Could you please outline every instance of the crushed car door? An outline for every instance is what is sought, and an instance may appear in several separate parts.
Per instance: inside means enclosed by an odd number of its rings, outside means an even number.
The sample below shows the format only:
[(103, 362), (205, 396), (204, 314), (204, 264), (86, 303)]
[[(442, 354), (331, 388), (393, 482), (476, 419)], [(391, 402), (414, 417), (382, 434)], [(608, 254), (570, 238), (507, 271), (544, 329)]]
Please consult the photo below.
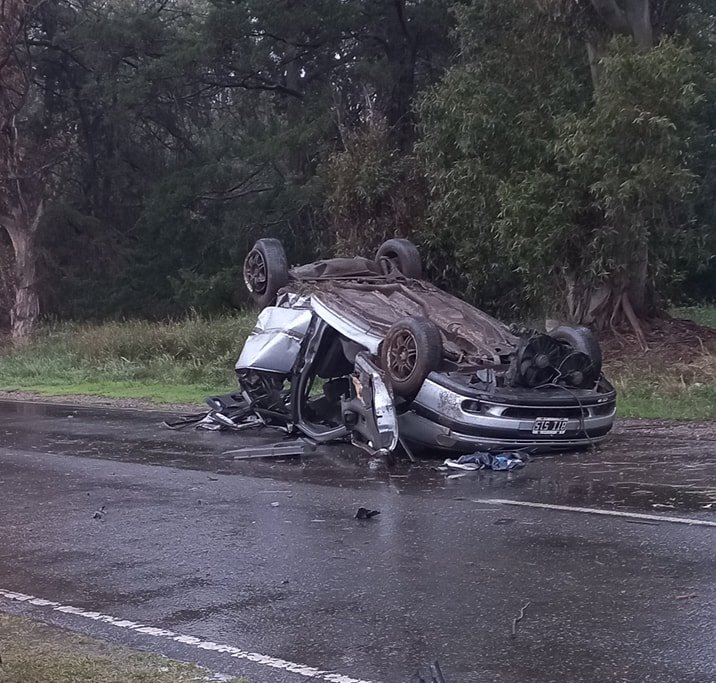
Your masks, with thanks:
[(350, 397), (342, 401), (342, 413), (346, 426), (350, 429), (353, 444), (371, 453), (390, 454), (396, 448), (398, 441), (398, 423), (392, 394), (382, 377), (381, 372), (365, 352), (359, 352), (355, 359), (355, 371), (350, 377)]

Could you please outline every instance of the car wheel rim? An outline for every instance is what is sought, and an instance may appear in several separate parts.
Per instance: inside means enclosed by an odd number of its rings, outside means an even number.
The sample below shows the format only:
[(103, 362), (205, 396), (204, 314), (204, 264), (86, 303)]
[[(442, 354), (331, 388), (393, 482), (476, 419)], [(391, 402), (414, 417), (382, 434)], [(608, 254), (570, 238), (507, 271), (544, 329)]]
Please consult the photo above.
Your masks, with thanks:
[(415, 339), (408, 330), (399, 332), (391, 339), (387, 354), (389, 371), (394, 378), (401, 380), (406, 380), (412, 375), (415, 369), (417, 360), (417, 345)]
[(266, 264), (263, 256), (260, 252), (253, 250), (246, 259), (244, 267), (244, 278), (246, 285), (250, 292), (261, 294), (265, 292), (267, 284)]

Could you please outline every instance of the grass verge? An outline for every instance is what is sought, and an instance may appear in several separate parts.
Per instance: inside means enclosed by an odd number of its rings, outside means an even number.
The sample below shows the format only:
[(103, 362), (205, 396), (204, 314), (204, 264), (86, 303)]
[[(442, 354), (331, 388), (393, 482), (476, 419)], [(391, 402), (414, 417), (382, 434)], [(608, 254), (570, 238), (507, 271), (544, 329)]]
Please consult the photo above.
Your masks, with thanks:
[[(625, 417), (688, 420), (716, 420), (716, 344), (712, 333), (704, 342), (702, 338), (704, 330), (680, 330), (678, 324), (671, 327), (671, 332), (650, 342), (648, 351), (641, 350), (634, 344), (625, 346), (621, 351), (618, 345), (607, 345), (605, 349), (605, 372), (618, 390), (618, 415)], [(699, 326), (716, 328), (716, 306), (703, 306), (672, 310), (674, 318), (689, 320)]]
[[(208, 395), (226, 392), (235, 388), (234, 363), (246, 337), (255, 324), (255, 313), (209, 319), (193, 317), (181, 321), (153, 323), (142, 321), (115, 322), (100, 324), (63, 324), (44, 327), (30, 346), (20, 350), (0, 350), (0, 390), (30, 392), (48, 396), (88, 395), (118, 399), (142, 399), (161, 404), (201, 404)], [(620, 393), (618, 411), (620, 416), (688, 420), (716, 420), (716, 354), (713, 347), (694, 348), (692, 343), (679, 344), (672, 341), (670, 345), (652, 345), (647, 354), (634, 347), (605, 346), (605, 369)], [(716, 306), (676, 310), (674, 314), (702, 325), (716, 324)]]
[(666, 419), (685, 421), (699, 421), (716, 420), (716, 386), (688, 387), (682, 391), (666, 392), (657, 387), (641, 384), (630, 384), (628, 380), (621, 379), (614, 382), (618, 392), (618, 413), (619, 417)]
[(233, 367), (246, 337), (255, 324), (255, 314), (209, 319), (193, 317), (181, 321), (153, 323), (142, 321), (112, 322), (101, 324), (69, 324), (53, 325), (43, 328), (28, 347), (17, 350), (7, 347), (0, 354), (0, 390), (33, 392), (48, 396), (89, 395), (117, 398), (144, 399), (158, 403), (202, 403), (207, 394), (224, 393), (237, 387)]
[(689, 320), (706, 327), (716, 328), (716, 304), (708, 305), (695, 306), (676, 308), (671, 310), (671, 315), (676, 318), (681, 318)]
[[(12, 615), (0, 614), (0, 654), (2, 661), (0, 668), (0, 682), (5, 683), (194, 683), (215, 680), (207, 671), (196, 666), (167, 659), (158, 655), (143, 653), (111, 645), (96, 639), (71, 633), (62, 629)], [(234, 679), (234, 683), (239, 683), (239, 679)]]

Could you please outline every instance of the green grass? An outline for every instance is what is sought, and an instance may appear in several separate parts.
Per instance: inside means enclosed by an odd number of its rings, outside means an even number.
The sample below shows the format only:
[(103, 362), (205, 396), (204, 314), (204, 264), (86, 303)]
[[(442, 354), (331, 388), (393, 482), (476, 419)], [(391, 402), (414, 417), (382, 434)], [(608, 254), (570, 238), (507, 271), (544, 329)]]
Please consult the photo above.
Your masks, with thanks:
[[(234, 364), (246, 337), (255, 324), (255, 313), (209, 319), (193, 317), (181, 321), (154, 323), (143, 321), (112, 322), (101, 324), (61, 324), (44, 327), (29, 347), (17, 350), (7, 347), (0, 352), (0, 390), (31, 392), (47, 396), (87, 395), (123, 399), (143, 399), (159, 404), (201, 404), (208, 395), (223, 393), (235, 389)], [(606, 373), (614, 382), (619, 393), (618, 411), (620, 416), (689, 420), (716, 419), (716, 356), (709, 348), (700, 351), (688, 361), (675, 361), (653, 349), (646, 354), (638, 353), (625, 358), (618, 354), (606, 359)], [(690, 317), (701, 324), (716, 324), (716, 306), (674, 310), (674, 316)]]
[(202, 403), (206, 397), (235, 390), (235, 384), (163, 384), (159, 383), (145, 384), (134, 381), (97, 381), (99, 382), (67, 383), (56, 386), (45, 384), (31, 385), (9, 385), (0, 387), (1, 390), (9, 392), (27, 392), (50, 397), (85, 396), (93, 396), (117, 399), (129, 399), (146, 401), (161, 404), (191, 404)]
[(696, 306), (677, 308), (671, 310), (671, 315), (676, 318), (681, 318), (691, 320), (701, 325), (716, 328), (716, 305), (703, 305)]
[[(2, 661), (0, 668), (0, 682), (6, 683), (202, 683), (213, 680), (207, 671), (193, 665), (177, 662), (157, 655), (142, 653), (108, 644), (90, 637), (78, 635), (22, 617), (0, 614), (0, 646)], [(234, 683), (247, 683), (242, 679), (232, 679)]]
[[(617, 388), (618, 396), (618, 415), (626, 417), (686, 420), (716, 420), (716, 350), (712, 343), (701, 348), (684, 349), (684, 360), (670, 348), (659, 350), (658, 345), (653, 345), (649, 351), (624, 358), (617, 355), (606, 359), (606, 372)], [(716, 327), (716, 306), (700, 306), (671, 310), (672, 317), (689, 319), (703, 326)]]
[(236, 387), (234, 364), (246, 337), (255, 324), (255, 314), (207, 319), (196, 317), (174, 322), (151, 323), (143, 321), (111, 322), (98, 325), (86, 324), (65, 324), (48, 326), (42, 329), (30, 345), (17, 351), (7, 347), (0, 353), (0, 389), (35, 392), (45, 395), (94, 395), (119, 398), (147, 399), (159, 403), (201, 403), (207, 395), (226, 392)]
[(624, 384), (617, 382), (618, 400), (618, 414), (622, 417), (686, 420), (716, 420), (716, 386), (689, 387), (679, 392), (668, 392), (660, 391), (658, 387), (654, 387)]

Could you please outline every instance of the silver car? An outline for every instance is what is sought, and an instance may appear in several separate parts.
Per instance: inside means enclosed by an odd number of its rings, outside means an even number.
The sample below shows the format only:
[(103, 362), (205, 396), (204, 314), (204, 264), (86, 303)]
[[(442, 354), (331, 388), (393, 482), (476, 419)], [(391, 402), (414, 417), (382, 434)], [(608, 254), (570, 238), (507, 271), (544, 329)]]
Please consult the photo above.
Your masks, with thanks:
[(616, 392), (601, 372), (601, 347), (587, 328), (562, 326), (547, 334), (507, 325), (423, 280), (420, 256), (412, 242), (395, 238), (383, 243), (374, 260), (360, 257), (329, 259), (289, 269), (281, 242), (272, 238), (258, 240), (244, 262), (244, 281), (262, 310), (236, 364), (241, 406), (234, 420), (256, 421), (317, 442), (348, 440), (365, 450), (389, 456), (401, 448), (407, 452), (440, 450), (458, 453), (523, 449), (530, 452), (581, 447), (603, 440), (614, 423)]

